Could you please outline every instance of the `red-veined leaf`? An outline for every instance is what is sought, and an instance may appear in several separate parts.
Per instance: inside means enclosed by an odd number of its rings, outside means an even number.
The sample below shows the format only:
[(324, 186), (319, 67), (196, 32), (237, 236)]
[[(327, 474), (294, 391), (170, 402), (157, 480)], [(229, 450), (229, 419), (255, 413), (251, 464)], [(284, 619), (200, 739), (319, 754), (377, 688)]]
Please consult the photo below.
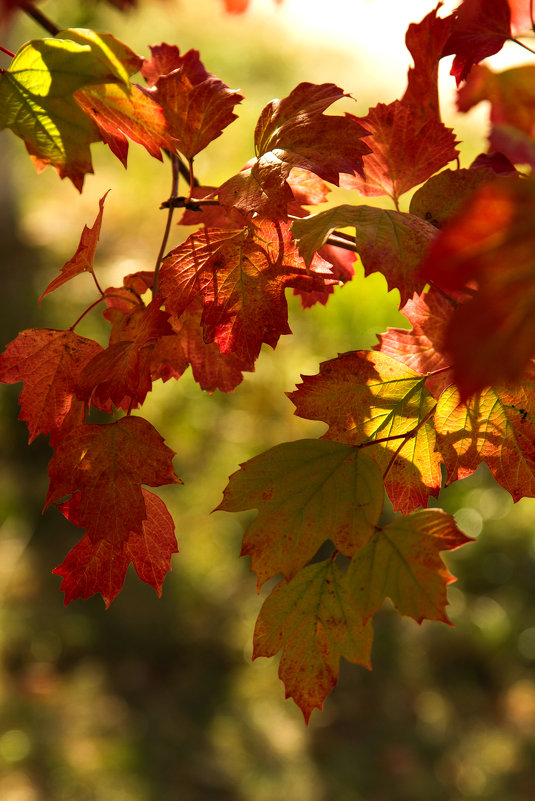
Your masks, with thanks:
[(19, 399), (21, 419), (27, 421), (30, 443), (41, 433), (50, 434), (53, 445), (70, 414), (80, 423), (83, 416), (83, 406), (76, 398), (76, 390), (79, 377), (85, 365), (103, 350), (97, 342), (80, 336), (69, 330), (63, 331), (44, 329), (34, 329), (21, 332), (8, 346), (0, 358), (0, 380), (7, 384), (25, 382)]
[(417, 185), (424, 182), (434, 173), (458, 156), (455, 137), (451, 129), (446, 128), (438, 119), (432, 118), (424, 122), (413, 106), (397, 100), (387, 105), (381, 103), (370, 109), (367, 116), (356, 118), (370, 135), (365, 140), (373, 152), (363, 157), (365, 177), (349, 176), (342, 179), (341, 186), (358, 191), (365, 196), (389, 195), (397, 205), (400, 196)]
[(72, 429), (59, 441), (49, 465), (50, 484), (45, 507), (79, 491), (78, 524), (85, 529), (90, 539), (95, 542), (105, 539), (113, 544), (128, 540), (131, 532), (142, 534), (147, 514), (141, 485), (156, 486), (172, 483), (182, 483), (173, 472), (172, 462), (173, 452), (164, 443), (163, 439), (149, 422), (139, 417), (128, 416), (108, 425), (84, 424)]

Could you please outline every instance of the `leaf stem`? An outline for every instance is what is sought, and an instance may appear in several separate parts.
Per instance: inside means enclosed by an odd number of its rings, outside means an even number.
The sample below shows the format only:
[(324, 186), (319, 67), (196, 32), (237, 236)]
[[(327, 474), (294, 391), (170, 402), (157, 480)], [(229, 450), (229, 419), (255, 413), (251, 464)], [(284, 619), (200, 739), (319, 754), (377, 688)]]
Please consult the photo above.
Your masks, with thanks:
[(533, 54), (535, 54), (535, 50), (526, 45), (518, 39), (514, 38), (512, 41), (517, 44), (524, 49), (528, 51)]
[(40, 10), (35, 7), (34, 3), (29, 0), (17, 0), (17, 4), (22, 11), (32, 18), (48, 32), (55, 36), (62, 30), (53, 22)]
[(69, 328), (68, 330), (73, 331), (79, 323), (85, 316), (85, 315), (105, 299), (103, 293), (100, 298), (95, 301), (87, 308), (85, 310)]
[(0, 46), (0, 51), (1, 51), (12, 58), (16, 57), (15, 56), (15, 53), (12, 52), (6, 48), (1, 45)]
[(156, 297), (158, 290), (158, 283), (159, 271), (166, 249), (171, 227), (174, 210), (173, 199), (177, 197), (179, 179), (180, 167), (179, 157), (175, 154), (170, 154), (172, 169), (172, 183), (169, 201), (167, 219), (163, 237), (159, 252), (157, 257), (154, 274), (154, 279), (152, 289), (152, 298)]
[(324, 244), (328, 244), (357, 253), (359, 252), (355, 242), (351, 242), (344, 237), (343, 239), (338, 238), (338, 232), (335, 234), (331, 234), (326, 240)]
[(189, 171), (189, 189), (188, 200), (190, 200), (192, 196), (195, 186), (195, 177), (193, 171), (193, 158), (188, 159)]

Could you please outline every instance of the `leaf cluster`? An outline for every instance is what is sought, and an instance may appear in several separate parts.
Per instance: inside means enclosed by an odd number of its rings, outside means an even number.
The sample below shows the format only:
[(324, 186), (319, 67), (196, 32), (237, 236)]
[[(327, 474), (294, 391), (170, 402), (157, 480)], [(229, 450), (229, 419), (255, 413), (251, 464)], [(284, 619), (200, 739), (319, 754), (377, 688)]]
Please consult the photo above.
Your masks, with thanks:
[[(357, 255), (366, 273), (382, 272), (390, 289), (396, 288), (411, 329), (389, 328), (372, 351), (350, 351), (323, 363), (289, 395), (298, 416), (326, 423), (322, 438), (280, 444), (243, 464), (230, 480), (218, 509), (230, 512), (258, 509), (241, 546), (262, 586), (266, 580), (281, 577), (261, 608), (254, 635), (254, 656), (272, 656), (282, 650), (280, 677), (307, 720), (337, 682), (340, 657), (370, 667), (373, 616), (388, 597), (402, 616), (448, 622), (446, 587), (453, 580), (440, 555), (469, 541), (449, 514), (428, 505), (444, 485), (469, 476), (483, 461), (514, 500), (535, 495), (534, 242), (535, 184), (530, 172), (535, 160), (532, 65), (497, 74), (479, 63), (532, 23), (529, 3), (464, 0), (450, 16), (440, 16), (440, 5), (407, 30), (406, 43), (413, 59), (402, 98), (370, 108), (366, 115), (332, 113), (331, 106), (348, 95), (337, 85), (301, 83), (286, 97), (268, 102), (258, 117), (251, 160), (217, 187), (199, 181), (193, 162), (233, 121), (242, 96), (206, 70), (198, 52), (160, 43), (143, 58), (110, 34), (70, 28), (24, 44), (0, 75), (0, 125), (22, 139), (38, 171), (50, 165), (80, 191), (92, 169), (91, 146), (101, 141), (126, 167), (129, 142), (140, 143), (151, 157), (170, 161), (172, 177), (165, 232), (155, 267), (124, 276), (122, 286), (101, 288), (95, 263), (106, 198), (102, 196), (93, 226), (84, 228), (76, 252), (44, 290), (39, 301), (85, 271), (91, 274), (97, 295), (82, 316), (103, 303), (110, 336), (105, 347), (74, 332), (81, 317), (64, 330), (34, 329), (21, 332), (0, 357), (0, 381), (22, 384), (20, 417), (27, 422), (30, 441), (44, 433), (54, 449), (46, 507), (52, 504), (85, 534), (58, 568), (66, 601), (100, 592), (108, 606), (120, 590), (129, 564), (159, 593), (177, 547), (173, 521), (162, 500), (145, 488), (182, 483), (173, 471), (172, 453), (150, 422), (137, 414), (156, 380), (178, 379), (189, 366), (201, 390), (231, 392), (254, 367), (264, 343), (275, 349), (281, 335), (291, 334), (285, 291), (291, 287), (306, 307), (327, 301), (335, 288), (351, 280)], [(492, 104), (489, 151), (461, 169), (455, 133), (440, 120), (438, 63), (451, 54), (461, 112), (486, 99)], [(354, 191), (355, 202), (312, 212), (328, 195), (330, 184)], [(184, 242), (166, 251), (175, 209), (183, 209), (179, 224), (195, 228)], [(393, 209), (360, 202), (365, 197), (388, 197)], [(88, 422), (91, 408), (109, 416), (107, 423)], [(228, 12), (244, 12), (248, 2), (226, 2)], [(417, 187), (405, 212), (399, 198)], [(384, 516), (386, 498), (396, 514)]]

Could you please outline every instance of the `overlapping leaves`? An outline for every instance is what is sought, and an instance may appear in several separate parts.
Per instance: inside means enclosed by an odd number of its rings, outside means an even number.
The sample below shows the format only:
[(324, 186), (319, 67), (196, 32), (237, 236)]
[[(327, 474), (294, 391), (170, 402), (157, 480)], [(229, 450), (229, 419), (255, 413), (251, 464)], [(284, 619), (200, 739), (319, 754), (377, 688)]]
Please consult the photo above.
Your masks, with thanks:
[[(91, 166), (90, 144), (101, 139), (126, 166), (129, 139), (158, 159), (165, 149), (189, 179), (188, 198), (171, 198), (164, 206), (185, 205), (183, 224), (201, 226), (156, 266), (126, 276), (121, 287), (100, 288), (93, 265), (102, 223), (104, 196), (92, 228), (84, 228), (77, 251), (45, 289), (42, 298), (83, 272), (91, 272), (111, 330), (106, 348), (73, 332), (42, 329), (21, 332), (0, 358), (0, 381), (24, 384), (20, 400), (31, 438), (48, 433), (54, 447), (47, 500), (86, 533), (57, 569), (67, 601), (101, 592), (107, 606), (121, 589), (129, 563), (158, 593), (176, 547), (173, 523), (162, 501), (144, 487), (181, 483), (172, 469), (172, 453), (149, 422), (130, 413), (143, 403), (155, 380), (179, 378), (189, 365), (203, 390), (231, 391), (254, 366), (263, 344), (275, 347), (281, 335), (290, 333), (285, 290), (301, 294), (303, 305), (326, 300), (335, 285), (350, 279), (355, 252), (368, 273), (379, 270), (400, 294), (402, 309), (412, 328), (387, 330), (374, 351), (351, 351), (321, 364), (317, 375), (304, 377), (290, 397), (299, 416), (327, 424), (323, 438), (281, 444), (246, 462), (231, 477), (218, 510), (259, 512), (244, 535), (242, 554), (249, 556), (259, 584), (283, 576), (263, 604), (254, 634), (254, 657), (282, 654), (279, 674), (307, 720), (337, 682), (340, 657), (369, 667), (373, 616), (388, 597), (401, 614), (448, 623), (446, 586), (453, 580), (439, 554), (468, 542), (449, 514), (425, 507), (442, 485), (470, 475), (483, 460), (514, 499), (535, 495), (535, 375), (533, 365), (533, 179), (521, 180), (513, 164), (534, 164), (529, 68), (495, 76), (477, 63), (500, 48), (514, 30), (526, 23), (518, 3), (464, 0), (452, 15), (440, 18), (437, 8), (408, 30), (406, 42), (414, 61), (402, 99), (377, 104), (362, 116), (325, 114), (333, 103), (349, 96), (335, 84), (300, 83), (287, 97), (266, 104), (254, 129), (255, 158), (219, 187), (198, 187), (192, 162), (233, 120), (241, 96), (205, 69), (198, 52), (161, 44), (144, 60), (112, 37), (79, 30), (26, 44), (0, 76), (0, 124), (22, 137), (39, 170), (50, 163), (80, 189)], [(492, 103), (490, 145), (505, 152), (482, 155), (469, 169), (435, 173), (457, 157), (455, 135), (439, 119), (438, 63), (451, 54), (462, 109), (488, 98)], [(390, 196), (397, 211), (346, 204), (311, 216), (307, 208), (326, 200), (326, 181), (355, 189), (364, 196)], [(84, 421), (89, 406), (115, 416), (100, 426)], [(420, 184), (407, 213), (399, 211), (400, 196)], [(385, 489), (396, 514), (382, 517)], [(248, 2), (227, 0), (228, 11), (241, 12)], [(146, 87), (131, 84), (131, 76), (140, 69)], [(523, 90), (525, 98), (518, 109), (509, 97)]]

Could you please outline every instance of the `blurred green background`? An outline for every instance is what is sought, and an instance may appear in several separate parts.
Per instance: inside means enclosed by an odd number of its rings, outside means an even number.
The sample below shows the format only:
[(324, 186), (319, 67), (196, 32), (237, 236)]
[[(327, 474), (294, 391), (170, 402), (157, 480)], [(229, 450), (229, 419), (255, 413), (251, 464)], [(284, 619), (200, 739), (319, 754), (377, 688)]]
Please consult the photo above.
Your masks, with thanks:
[[(51, 574), (80, 536), (54, 509), (41, 516), (47, 485), (46, 466), (52, 452), (42, 437), (28, 448), (26, 426), (17, 420), (20, 385), (0, 388), (0, 801), (488, 801), (528, 801), (535, 797), (535, 550), (533, 501), (513, 502), (484, 469), (442, 492), (439, 502), (477, 542), (446, 557), (459, 582), (449, 588), (451, 627), (402, 619), (388, 606), (376, 617), (372, 672), (342, 662), (339, 684), (307, 728), (298, 709), (284, 698), (275, 660), (250, 661), (254, 620), (265, 594), (257, 596), (247, 561), (239, 559), (241, 537), (250, 515), (210, 514), (237, 464), (282, 441), (320, 435), (325, 427), (296, 418), (284, 393), (293, 389), (301, 373), (315, 374), (321, 361), (347, 350), (374, 345), (376, 333), (405, 322), (397, 310), (398, 297), (378, 275), (364, 280), (360, 271), (354, 282), (337, 291), (326, 306), (305, 311), (289, 296), (292, 337), (283, 337), (276, 351), (265, 349), (253, 373), (230, 395), (202, 393), (187, 374), (179, 381), (156, 386), (143, 411), (177, 453), (175, 467), (185, 486), (161, 489), (175, 519), (179, 546), (161, 598), (129, 572), (123, 590), (107, 612), (100, 596), (64, 607), (59, 578)], [(93, 147), (95, 170), (81, 196), (50, 169), (37, 177), (20, 141), (4, 131), (0, 136), (0, 263), (2, 286), (2, 343), (8, 343), (23, 327), (67, 327), (93, 299), (90, 277), (82, 275), (38, 304), (36, 298), (76, 248), (83, 224), (93, 224), (99, 199), (110, 186), (96, 266), (102, 285), (118, 285), (125, 273), (153, 267), (165, 223), (158, 204), (169, 195), (169, 166), (150, 159), (141, 148), (131, 146), (127, 173), (104, 147)], [(127, 17), (101, 3), (44, 2), (46, 12), (63, 27), (88, 26), (115, 34), (145, 56), (149, 42), (198, 48), (207, 68), (246, 96), (236, 122), (197, 159), (197, 175), (207, 183), (219, 184), (253, 155), (252, 134), (259, 111), (272, 97), (285, 95), (300, 81), (334, 81), (358, 98), (357, 114), (402, 95), (406, 68), (388, 76), (362, 55), (358, 41), (375, 39), (381, 64), (381, 31), (359, 29), (354, 50), (303, 36), (299, 28), (285, 28), (281, 11), (270, 2), (259, 3), (243, 18), (223, 15), (220, 0), (148, 0)], [(485, 146), (480, 112), (468, 119), (448, 120), (465, 139), (463, 165)], [(1, 43), (15, 51), (28, 38), (43, 36), (35, 24), (20, 18)], [(84, 320), (79, 332), (105, 342), (106, 328), (97, 313)], [(171, 247), (188, 233), (175, 227)], [(355, 0), (364, 13), (373, 0)], [(350, 198), (335, 190), (334, 202)]]

